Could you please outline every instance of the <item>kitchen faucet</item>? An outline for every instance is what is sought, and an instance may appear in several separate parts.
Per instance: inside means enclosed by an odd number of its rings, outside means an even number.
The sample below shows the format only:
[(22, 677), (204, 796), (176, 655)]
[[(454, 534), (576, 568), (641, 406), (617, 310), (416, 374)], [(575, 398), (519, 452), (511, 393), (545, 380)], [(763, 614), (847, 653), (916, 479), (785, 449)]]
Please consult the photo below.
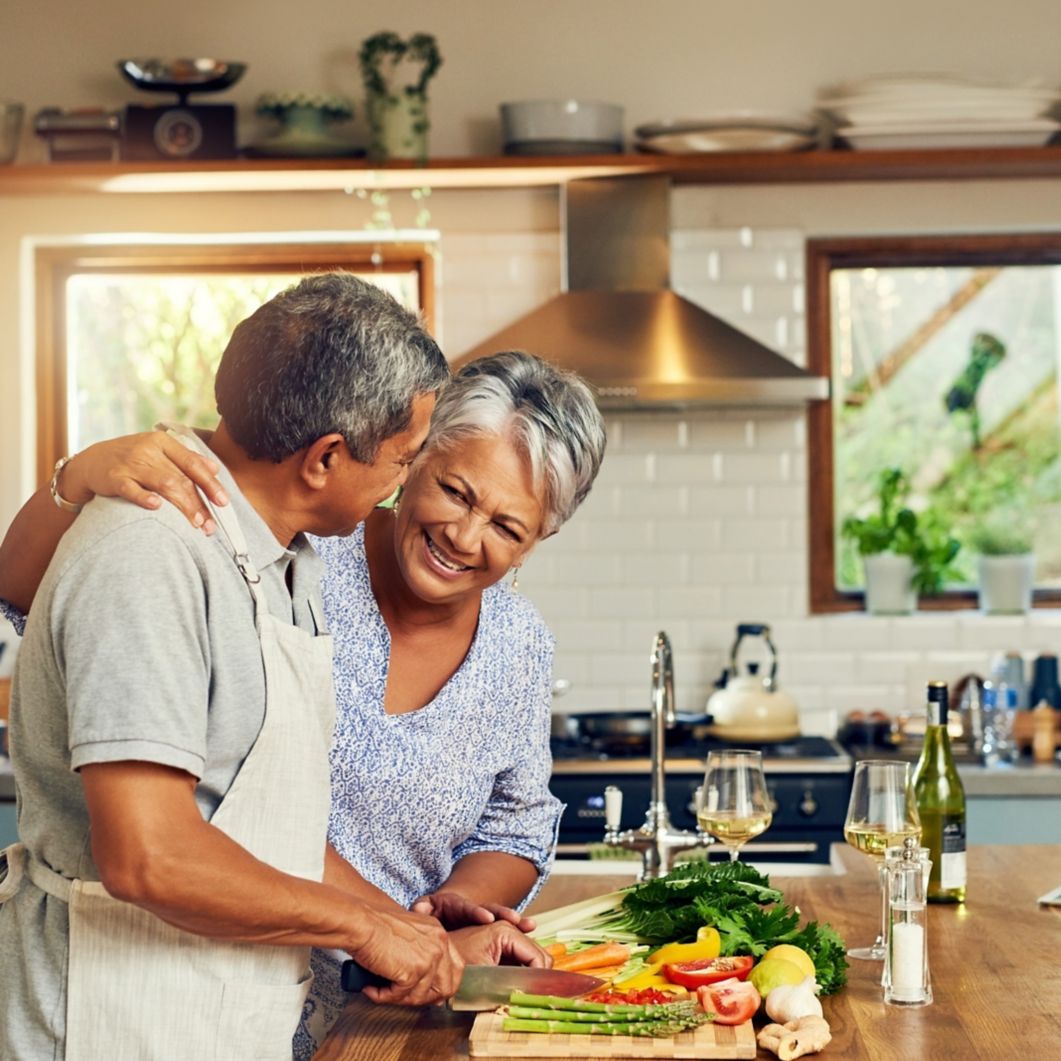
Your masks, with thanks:
[(658, 877), (672, 870), (675, 857), (680, 851), (711, 843), (706, 835), (673, 828), (665, 800), (665, 731), (676, 724), (672, 652), (667, 633), (660, 631), (655, 637), (651, 658), (651, 760), (652, 790), (645, 823), (638, 829), (619, 831), (622, 809), (622, 792), (618, 787), (609, 785), (605, 790), (605, 813), (606, 827), (604, 843), (610, 846), (640, 852), (643, 861), (641, 881)]

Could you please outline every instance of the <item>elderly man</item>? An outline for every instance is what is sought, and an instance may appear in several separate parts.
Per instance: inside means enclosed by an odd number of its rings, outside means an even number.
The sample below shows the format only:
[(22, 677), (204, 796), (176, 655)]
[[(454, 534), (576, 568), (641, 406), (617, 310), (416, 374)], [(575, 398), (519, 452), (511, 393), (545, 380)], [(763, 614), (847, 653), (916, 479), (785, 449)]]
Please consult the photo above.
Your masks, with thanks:
[[(318, 560), (303, 534), (346, 534), (399, 485), (422, 442), (447, 365), (432, 338), (388, 294), (349, 275), (313, 276), (272, 299), (235, 329), (216, 377), (219, 425), (207, 447), (187, 428), (170, 429), (186, 445), (221, 462), (220, 481), (231, 503), (214, 511), (219, 533), (205, 537), (168, 504), (150, 512), (123, 501), (96, 499), (64, 537), (35, 599), (15, 673), (10, 730), (22, 838), (0, 863), (0, 1057), (21, 1059), (286, 1058), (308, 987), (308, 948), (342, 948), (393, 984), (373, 997), (418, 1005), (453, 993), (463, 964), (437, 920), (401, 911), (326, 849), (329, 784), (328, 752), (333, 718), (330, 647), (318, 595)], [(57, 471), (51, 487), (57, 502), (73, 509)]]

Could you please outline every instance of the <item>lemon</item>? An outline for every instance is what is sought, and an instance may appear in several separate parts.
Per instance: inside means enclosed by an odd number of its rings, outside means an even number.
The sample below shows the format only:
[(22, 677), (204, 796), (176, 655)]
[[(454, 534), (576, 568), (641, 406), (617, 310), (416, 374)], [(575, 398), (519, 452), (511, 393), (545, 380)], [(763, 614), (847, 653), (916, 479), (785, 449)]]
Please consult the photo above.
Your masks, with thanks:
[(805, 977), (803, 970), (794, 962), (782, 957), (764, 957), (753, 969), (748, 978), (764, 999), (776, 987), (784, 985), (793, 985), (801, 983)]
[(803, 971), (804, 976), (814, 977), (816, 973), (814, 962), (805, 950), (791, 944), (780, 944), (766, 951), (761, 960), (772, 958), (782, 958), (795, 964)]

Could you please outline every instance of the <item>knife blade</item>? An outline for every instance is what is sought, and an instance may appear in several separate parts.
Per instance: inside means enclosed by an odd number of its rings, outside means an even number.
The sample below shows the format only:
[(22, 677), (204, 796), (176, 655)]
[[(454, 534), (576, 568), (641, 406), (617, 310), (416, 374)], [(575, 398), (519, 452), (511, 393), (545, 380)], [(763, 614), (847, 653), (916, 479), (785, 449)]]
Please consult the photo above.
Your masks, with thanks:
[[(476, 1011), (489, 1010), (507, 1002), (512, 991), (572, 998), (594, 991), (604, 984), (603, 980), (586, 974), (523, 966), (470, 965), (465, 967), (457, 993), (449, 1002), (451, 1009), (461, 1011)], [(351, 959), (343, 963), (341, 971), (341, 985), (345, 991), (357, 992), (368, 986), (387, 986), (389, 981), (367, 970)]]

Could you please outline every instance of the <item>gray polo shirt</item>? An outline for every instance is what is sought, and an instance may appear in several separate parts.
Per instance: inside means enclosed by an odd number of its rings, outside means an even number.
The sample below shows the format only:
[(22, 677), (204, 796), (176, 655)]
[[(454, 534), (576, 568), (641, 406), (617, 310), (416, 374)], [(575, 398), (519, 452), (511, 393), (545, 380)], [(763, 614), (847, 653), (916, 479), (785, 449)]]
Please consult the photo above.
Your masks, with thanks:
[[(169, 504), (150, 512), (120, 500), (99, 498), (90, 503), (61, 542), (36, 597), (17, 660), (12, 693), (11, 746), (17, 793), (19, 836), (34, 855), (65, 876), (98, 880), (90, 849), (89, 819), (77, 768), (92, 763), (138, 760), (173, 766), (197, 777), (196, 799), (205, 820), (212, 816), (257, 737), (264, 715), (265, 682), (251, 596), (221, 531), (208, 539)], [(14, 900), (0, 907), (0, 1057), (52, 1057), (48, 1037), (63, 1032), (65, 955), (68, 924), (65, 905), (26, 883)], [(271, 614), (316, 633), (321, 562), (302, 535), (288, 548), (281, 546), (223, 468), (220, 476), (247, 541), (250, 558), (261, 574)]]

